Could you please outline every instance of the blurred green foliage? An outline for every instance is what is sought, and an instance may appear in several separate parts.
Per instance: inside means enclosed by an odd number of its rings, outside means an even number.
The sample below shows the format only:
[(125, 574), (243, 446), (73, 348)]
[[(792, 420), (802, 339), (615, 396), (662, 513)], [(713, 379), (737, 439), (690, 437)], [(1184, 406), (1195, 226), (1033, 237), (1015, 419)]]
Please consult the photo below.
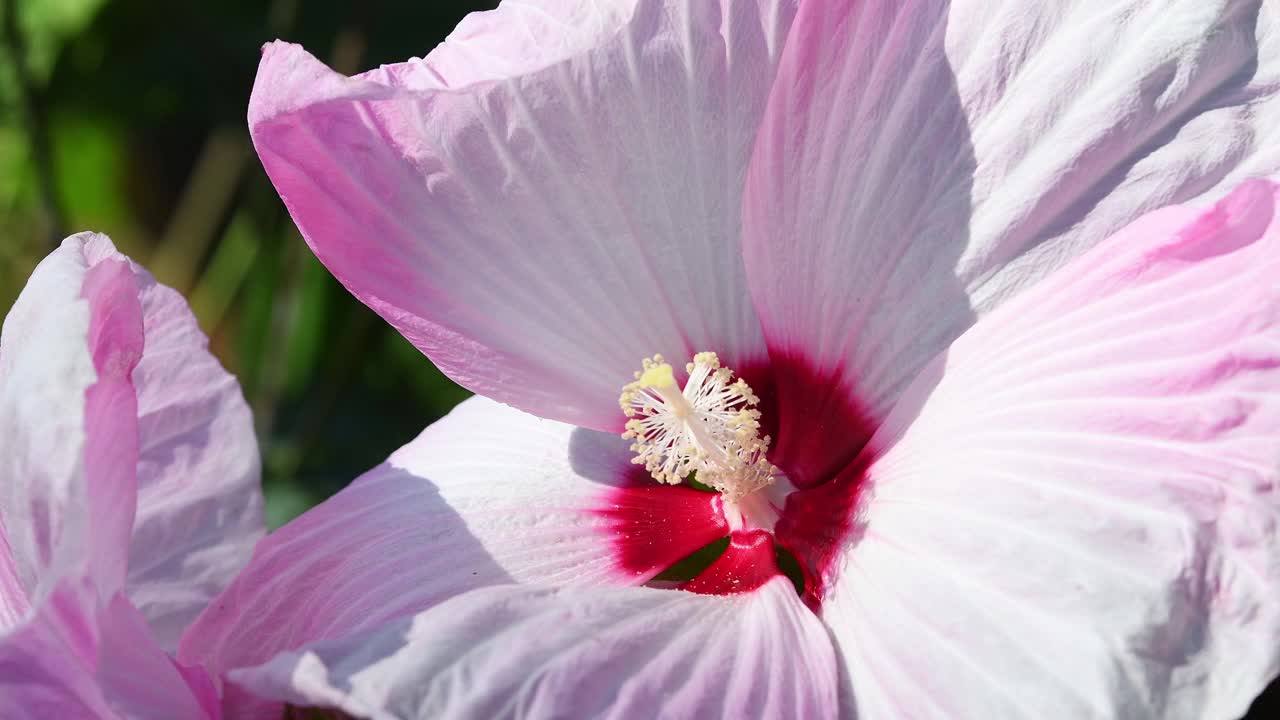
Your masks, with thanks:
[(437, 372), (423, 356), (336, 283), (305, 246), (253, 154), (244, 118), (262, 43), (278, 38), (299, 42), (340, 71), (350, 73), (428, 53), (470, 11), (492, 8), (496, 0), (398, 2), (130, 0), (0, 0), (0, 310), (9, 308), (35, 264), (66, 234), (90, 228), (111, 235), (117, 246), (188, 297), (220, 360), (237, 376), (254, 411), (262, 450), (269, 523), (275, 527), (326, 497), (402, 445), (468, 395)]

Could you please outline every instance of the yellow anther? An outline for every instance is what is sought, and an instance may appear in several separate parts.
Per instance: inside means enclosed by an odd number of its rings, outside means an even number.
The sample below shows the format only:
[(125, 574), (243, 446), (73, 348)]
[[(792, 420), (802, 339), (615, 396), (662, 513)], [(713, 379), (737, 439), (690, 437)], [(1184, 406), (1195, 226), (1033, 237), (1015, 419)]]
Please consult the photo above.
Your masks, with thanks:
[(635, 383), (643, 388), (664, 388), (676, 386), (673, 370), (669, 364), (668, 363), (653, 364), (640, 373)]
[(619, 403), (629, 419), (622, 437), (635, 440), (631, 449), (638, 454), (632, 461), (643, 466), (659, 482), (678, 484), (695, 471), (699, 480), (723, 493), (730, 500), (735, 500), (772, 483), (775, 470), (764, 458), (770, 440), (759, 437), (760, 413), (754, 407), (759, 399), (744, 380), (733, 380), (733, 372), (722, 365), (714, 352), (700, 352), (684, 367), (689, 377), (682, 390), (677, 383), (672, 368), (659, 354), (644, 360), (642, 370), (635, 374), (636, 380), (623, 388)]

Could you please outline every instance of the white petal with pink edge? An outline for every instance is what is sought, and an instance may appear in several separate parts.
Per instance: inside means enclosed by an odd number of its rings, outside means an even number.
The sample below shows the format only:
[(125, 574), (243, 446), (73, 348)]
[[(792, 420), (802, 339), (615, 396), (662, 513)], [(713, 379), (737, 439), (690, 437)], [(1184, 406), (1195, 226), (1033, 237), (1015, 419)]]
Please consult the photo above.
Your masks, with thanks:
[[(0, 560), (4, 581), (0, 603), (0, 617), (6, 630), (15, 626), (29, 613), (32, 602), (52, 592), (52, 582), (44, 580), (69, 565), (83, 566), (85, 521), (80, 505), (69, 506), (68, 498), (75, 496), (83, 504), (84, 393), (97, 377), (87, 343), (90, 321), (89, 304), (79, 299), (86, 263), (74, 253), (60, 251), (43, 260), (6, 317), (0, 335), (0, 479), (0, 526), (5, 536), (0, 546), (7, 556)], [(62, 537), (75, 533), (75, 541), (62, 544)], [(65, 412), (51, 412), (50, 408), (66, 408)]]
[[(177, 298), (117, 252), (105, 236), (86, 233), (70, 237), (38, 267), (6, 320), (0, 337), (0, 422), (7, 422), (0, 469), (4, 540), (0, 547), (9, 555), (0, 566), (5, 568), (4, 633), (0, 635), (0, 663), (7, 668), (0, 689), (5, 707), (25, 714), (15, 717), (198, 717), (215, 714), (211, 687), (198, 673), (185, 674), (166, 655), (148, 622), (122, 593), (146, 591), (153, 582), (178, 584), (170, 576), (186, 573), (185, 585), (232, 571), (221, 545), (235, 546), (243, 537), (209, 537), (177, 546), (176, 539), (201, 528), (230, 526), (240, 507), (258, 508), (256, 469), (249, 483), (237, 476), (200, 472), (197, 464), (160, 461), (155, 448), (172, 458), (200, 457), (204, 449), (255, 454), (247, 414), (230, 413), (230, 423), (187, 415), (192, 425), (203, 424), (207, 432), (178, 440), (173, 424), (162, 429), (147, 423), (147, 406), (180, 406), (200, 394), (169, 380), (182, 374), (167, 363), (186, 363), (213, 376), (208, 367), (217, 363), (204, 350), (203, 335), (171, 332), (166, 325), (175, 318), (191, 317)], [(162, 572), (139, 573), (131, 566), (135, 513), (151, 522), (180, 522), (184, 533), (172, 535), (176, 547), (144, 549), (143, 559), (175, 554)], [(205, 510), (218, 519), (188, 515), (176, 521), (166, 517), (163, 508), (187, 507), (185, 498), (197, 495), (218, 500)], [(145, 476), (156, 502), (139, 500), (139, 475)], [(218, 369), (238, 398), (238, 388)]]
[[(90, 237), (72, 237), (38, 266), (7, 317), (0, 338), (0, 461), (0, 514), (19, 583), (24, 590), (21, 604), (38, 603), (62, 576), (89, 573), (104, 593), (111, 594), (123, 584), (135, 494), (131, 476), (137, 454), (136, 423), (129, 375), (141, 352), (141, 312), (127, 264), (117, 260), (94, 257), (86, 245)], [(89, 426), (104, 434), (105, 441), (89, 437)]]
[[(1210, 202), (1244, 177), (1280, 170), (1280, 2), (1222, 0), (1025, 2), (1021, 0), (842, 0), (806, 4), (793, 25), (757, 146), (744, 197), (744, 249), (750, 282), (772, 356), (805, 372), (777, 372), (781, 422), (774, 453), (781, 465), (800, 464), (800, 483), (840, 470), (923, 366), (986, 311), (1147, 211), (1173, 202)], [(829, 431), (797, 438), (788, 430), (816, 417)], [(855, 398), (849, 407), (828, 399), (845, 395)]]
[[(180, 655), (184, 662), (205, 664), (215, 671), (256, 664), (305, 643), (356, 632), (439, 603), (474, 588), (513, 582), (582, 586), (644, 582), (689, 553), (729, 532), (713, 494), (659, 486), (632, 463), (626, 440), (542, 419), (478, 396), (468, 400), (342, 492), (267, 537), (256, 549), (253, 560), (183, 638)], [(687, 493), (702, 501), (702, 515), (682, 523), (672, 515), (694, 506), (645, 501), (657, 495), (681, 498)], [(657, 559), (640, 569), (627, 563), (633, 544)], [(619, 521), (619, 510), (631, 512), (630, 502), (639, 503), (637, 526)]]
[(474, 591), (414, 617), (403, 618), (358, 636), (321, 643), (277, 657), (259, 667), (232, 671), (228, 678), (255, 694), (303, 706), (335, 707), (360, 717), (382, 719), (570, 717), (579, 718), (836, 718), (836, 661), (829, 638), (818, 619), (800, 603), (790, 582), (780, 577), (753, 592), (721, 597), (643, 588), (548, 589), (526, 586), (503, 586)]
[(731, 368), (763, 363), (765, 348), (748, 294), (739, 243), (741, 188), (760, 117), (793, 10), (791, 1), (630, 0), (605, 2), (508, 3), (494, 13), (474, 16), (427, 58), (345, 79), (295, 45), (267, 46), (249, 107), (251, 133), (263, 164), (313, 251), (345, 286), (397, 328), (459, 384), (537, 415), (602, 430), (621, 430), (616, 397), (641, 359), (660, 352), (682, 363), (701, 350), (715, 351)]
[(975, 325), (913, 383), (869, 446), (872, 460), (861, 477), (863, 498), (848, 549), (836, 566), (824, 616), (844, 656), (853, 693), (847, 700), (866, 718), (1106, 717), (1237, 718), (1280, 668), (1280, 339), (1280, 185), (1253, 180), (1206, 212), (1174, 207), (1144, 217)]

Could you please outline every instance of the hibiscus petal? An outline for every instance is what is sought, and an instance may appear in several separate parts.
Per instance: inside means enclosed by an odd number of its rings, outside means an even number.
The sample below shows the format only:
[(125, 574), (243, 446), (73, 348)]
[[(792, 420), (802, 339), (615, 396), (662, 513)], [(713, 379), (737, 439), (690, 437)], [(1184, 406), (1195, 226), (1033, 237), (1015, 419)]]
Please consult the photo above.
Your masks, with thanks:
[(471, 589), (512, 581), (581, 585), (642, 583), (686, 555), (729, 532), (715, 494), (659, 486), (646, 476), (634, 486), (638, 470), (622, 438), (543, 420), (481, 397), (470, 399), (333, 498), (267, 537), (256, 549), (253, 561), (184, 636), (179, 655), (187, 662), (201, 662), (217, 670), (262, 663), (276, 653), (316, 640), (339, 636), (412, 613)]
[(213, 686), (203, 672), (180, 669), (154, 640), (146, 618), (122, 595), (116, 595), (97, 619), (101, 634), (99, 652), (102, 658), (98, 672), (103, 691), (116, 713), (125, 718), (191, 718), (195, 720), (219, 717), (216, 694), (211, 691)]
[(836, 482), (859, 484), (862, 495), (848, 551), (823, 576), (835, 584), (822, 607), (845, 658), (859, 717), (1112, 717), (1235, 718), (1280, 667), (1280, 381), (1280, 185), (1254, 180), (1205, 212), (1174, 208), (1146, 216), (1047, 280), (1001, 307), (967, 332), (910, 387), (870, 445), (866, 472)]
[(250, 105), (251, 134), (265, 168), (315, 254), (347, 288), (392, 324), (462, 386), (542, 416), (602, 430), (620, 430), (617, 396), (644, 358), (660, 352), (682, 364), (697, 351), (714, 350), (732, 368), (764, 362), (764, 343), (748, 296), (739, 248), (741, 184), (791, 14), (793, 1), (616, 0), (609, 2), (553, 0), (539, 3), (511, 3), (470, 19), (429, 57), (344, 79), (298, 47), (278, 43), (266, 47)]
[(110, 594), (123, 583), (135, 495), (132, 472), (137, 456), (136, 410), (129, 376), (141, 350), (141, 311), (127, 264), (113, 259), (100, 262), (88, 256), (80, 240), (71, 238), (38, 266), (5, 320), (0, 341), (0, 506), (11, 558), (26, 597), (22, 602), (41, 600), (60, 576), (90, 572), (104, 593)]
[(78, 718), (112, 720), (117, 717), (111, 710), (104, 696), (95, 671), (98, 628), (96, 622), (88, 624), (84, 598), (94, 592), (83, 583), (60, 582), (51, 584), (39, 606), (18, 625), (7, 629), (0, 639), (0, 695), (7, 712), (18, 713), (14, 720), (42, 720), (46, 718)]
[[(5, 484), (0, 512), (4, 517), (5, 543), (12, 546), (0, 566), (15, 568), (0, 606), (18, 608), (1, 612), (15, 622), (27, 605), (24, 591), (73, 569), (91, 552), (99, 591), (110, 595), (128, 575), (126, 589), (156, 629), (164, 647), (174, 647), (179, 632), (248, 558), (254, 541), (263, 534), (256, 448), (251, 419), (235, 380), (217, 364), (183, 299), (117, 252), (105, 236), (87, 233), (71, 237), (42, 263), (5, 321), (0, 391), (11, 409), (3, 414), (18, 429), (4, 433), (6, 476), (23, 480)], [(51, 566), (59, 551), (67, 554), (62, 570)]]
[(750, 593), (718, 597), (644, 588), (598, 588), (587, 591), (508, 586), (476, 590), (417, 616), (394, 621), (366, 634), (323, 643), (277, 657), (260, 667), (230, 672), (230, 680), (257, 694), (300, 705), (335, 707), (360, 717), (383, 718), (647, 717), (712, 718), (775, 717), (836, 718), (836, 660), (822, 623), (800, 603), (789, 581), (779, 578)]
[(181, 632), (249, 559), (255, 542), (265, 533), (259, 477), (259, 455), (251, 416), (238, 384), (207, 349), (207, 340), (183, 298), (172, 289), (156, 283), (146, 271), (135, 265), (145, 326), (146, 348), (133, 375), (138, 401), (138, 425), (141, 441), (137, 470), (138, 505), (130, 550), (127, 594), (147, 618), (164, 648), (174, 649)]
[(29, 610), (29, 604), (25, 588), (17, 566), (8, 538), (8, 534), (3, 525), (2, 517), (0, 517), (0, 630), (16, 625)]
[(90, 585), (60, 580), (47, 599), (25, 622), (0, 639), (0, 697), (7, 720), (44, 720), (56, 718), (116, 720), (120, 718), (177, 718), (196, 720), (217, 717), (216, 697), (195, 691), (187, 682), (202, 680), (208, 689), (208, 678), (186, 677), (153, 640), (145, 620), (123, 596), (118, 595), (88, 621), (82, 599), (94, 593)]
[(86, 391), (84, 401), (84, 480), (87, 497), (83, 501), (71, 495), (67, 500), (84, 506), (88, 526), (87, 550), (98, 555), (92, 569), (96, 576), (96, 586), (105, 594), (114, 593), (124, 582), (128, 570), (130, 537), (137, 505), (136, 471), (139, 454), (138, 402), (132, 375), (143, 353), (143, 315), (134, 276), (124, 256), (95, 258), (84, 252), (90, 265), (84, 275), (82, 294), (90, 306), (89, 347), (98, 378)]
[[(125, 588), (138, 493), (139, 457), (155, 433), (139, 420), (141, 387), (179, 399), (185, 392), (180, 386), (156, 387), (156, 377), (166, 361), (200, 362), (192, 353), (163, 357), (176, 346), (152, 342), (157, 316), (147, 294), (154, 284), (102, 236), (87, 233), (70, 237), (36, 269), (5, 322), (0, 342), (0, 479), (5, 558), (5, 621), (0, 638), (0, 698), (19, 717), (204, 717), (210, 709), (207, 678), (196, 691), (190, 686), (201, 674), (180, 671), (155, 642), (145, 619), (118, 590)], [(178, 494), (202, 478), (184, 476), (170, 491)]]
[(744, 197), (744, 247), (749, 277), (777, 375), (781, 427), (773, 456), (801, 486), (827, 478), (850, 460), (907, 385), (931, 358), (998, 302), (1152, 208), (1175, 202), (1215, 199), (1243, 176), (1280, 171), (1280, 4), (1223, 0), (1034, 2), (974, 0), (846, 0), (805, 5), (793, 25), (760, 135)]

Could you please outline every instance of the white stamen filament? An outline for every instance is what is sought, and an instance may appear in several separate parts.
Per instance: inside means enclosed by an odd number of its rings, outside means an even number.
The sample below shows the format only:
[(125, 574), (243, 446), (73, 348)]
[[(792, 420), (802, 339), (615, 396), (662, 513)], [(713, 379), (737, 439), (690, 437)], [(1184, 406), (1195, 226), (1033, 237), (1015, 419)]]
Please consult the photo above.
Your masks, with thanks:
[(754, 409), (759, 399), (742, 379), (734, 381), (732, 371), (721, 366), (715, 353), (701, 352), (686, 367), (689, 377), (682, 390), (676, 382), (672, 368), (659, 356), (644, 360), (642, 371), (636, 373), (636, 380), (624, 387), (619, 403), (629, 419), (623, 437), (635, 440), (631, 449), (638, 454), (632, 461), (643, 465), (658, 482), (678, 484), (696, 472), (698, 481), (721, 492), (729, 502), (736, 502), (773, 482), (775, 468), (764, 459), (770, 438), (759, 436), (759, 411)]
[(732, 531), (759, 529), (773, 531), (788, 493), (794, 489), (784, 476), (774, 476), (772, 484), (733, 500), (724, 497), (722, 509), (729, 526)]

